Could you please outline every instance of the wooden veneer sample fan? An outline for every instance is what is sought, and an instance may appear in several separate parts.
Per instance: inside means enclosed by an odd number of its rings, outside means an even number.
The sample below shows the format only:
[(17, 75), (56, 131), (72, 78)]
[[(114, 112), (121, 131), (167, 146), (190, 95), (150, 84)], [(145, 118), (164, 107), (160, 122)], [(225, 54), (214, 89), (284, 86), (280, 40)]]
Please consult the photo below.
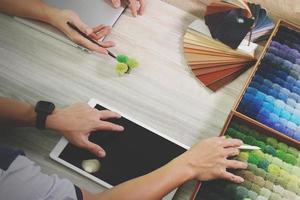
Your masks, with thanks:
[(197, 78), (206, 86), (212, 90), (215, 91), (233, 80), (237, 77), (248, 68), (253, 65), (255, 61), (254, 56), (254, 52), (257, 46), (256, 44), (252, 43), (248, 46), (248, 41), (243, 41), (237, 49), (233, 49), (219, 41), (213, 39), (210, 33), (209, 29), (205, 24), (204, 20), (198, 19), (193, 22), (189, 27), (184, 37), (183, 49), (187, 63)]

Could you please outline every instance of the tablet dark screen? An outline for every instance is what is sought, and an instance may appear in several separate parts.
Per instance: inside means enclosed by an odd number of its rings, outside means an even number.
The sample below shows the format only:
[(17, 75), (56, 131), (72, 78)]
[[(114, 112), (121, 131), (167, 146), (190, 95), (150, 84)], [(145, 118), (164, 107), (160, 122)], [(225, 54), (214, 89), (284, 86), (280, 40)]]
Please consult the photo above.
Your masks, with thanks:
[[(106, 152), (106, 157), (99, 159), (101, 166), (100, 170), (98, 172), (91, 174), (113, 186), (128, 180), (148, 173), (162, 166), (181, 154), (187, 150), (184, 148), (162, 137), (123, 117), (119, 119), (108, 120), (111, 122), (121, 125), (126, 129), (122, 132), (100, 131), (91, 134), (90, 139), (91, 141), (100, 145)], [(81, 164), (82, 161), (88, 159), (95, 159), (97, 157), (87, 151), (74, 146), (72, 144), (68, 144), (58, 157), (77, 167), (82, 169)], [(99, 105), (95, 105), (98, 110), (106, 109)]]

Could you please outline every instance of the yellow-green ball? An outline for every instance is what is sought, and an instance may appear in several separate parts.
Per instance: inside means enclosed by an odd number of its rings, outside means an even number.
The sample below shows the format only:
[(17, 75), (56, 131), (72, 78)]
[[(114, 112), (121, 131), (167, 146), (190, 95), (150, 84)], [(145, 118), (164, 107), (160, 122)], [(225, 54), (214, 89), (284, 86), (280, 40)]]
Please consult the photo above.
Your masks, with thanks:
[(127, 65), (128, 64), (122, 63), (117, 63), (115, 69), (115, 70), (118, 75), (122, 75), (126, 73), (129, 69)]
[(138, 67), (139, 65), (138, 61), (136, 59), (130, 58), (129, 58), (126, 63), (127, 63), (128, 67), (132, 69)]
[(273, 174), (271, 175), (279, 176), (280, 174), (280, 167), (276, 166), (278, 165), (271, 164), (267, 167), (269, 168), (267, 169), (269, 173)]
[(249, 155), (249, 153), (247, 152), (242, 152), (238, 155), (238, 159), (242, 161), (248, 161)]

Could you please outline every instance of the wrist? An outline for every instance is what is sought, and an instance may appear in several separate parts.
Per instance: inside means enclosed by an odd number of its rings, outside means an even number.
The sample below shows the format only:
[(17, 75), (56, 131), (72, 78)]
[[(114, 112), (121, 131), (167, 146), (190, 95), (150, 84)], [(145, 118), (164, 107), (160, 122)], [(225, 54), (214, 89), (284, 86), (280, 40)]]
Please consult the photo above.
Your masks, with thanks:
[(187, 158), (185, 157), (186, 153), (185, 153), (171, 161), (169, 164), (175, 168), (177, 175), (178, 173), (181, 177), (181, 181), (182, 179), (184, 183), (185, 182), (194, 179), (196, 176), (195, 170), (194, 169)]
[(47, 6), (49, 5), (44, 5), (43, 10), (44, 10), (43, 14), (44, 13), (42, 21), (46, 22), (47, 23), (52, 25), (53, 26), (57, 27), (57, 18), (59, 17), (57, 17), (61, 11), (60, 9), (53, 7)]
[(57, 124), (58, 118), (57, 120), (58, 116), (57, 113), (59, 113), (59, 109), (55, 108), (52, 113), (53, 114), (48, 115), (48, 116), (45, 123), (45, 128), (48, 129), (56, 130), (56, 126), (55, 125)]
[(34, 106), (30, 106), (28, 110), (28, 112), (26, 112), (23, 118), (24, 119), (26, 119), (26, 121), (24, 121), (24, 124), (30, 126), (35, 126), (37, 114), (36, 114)]

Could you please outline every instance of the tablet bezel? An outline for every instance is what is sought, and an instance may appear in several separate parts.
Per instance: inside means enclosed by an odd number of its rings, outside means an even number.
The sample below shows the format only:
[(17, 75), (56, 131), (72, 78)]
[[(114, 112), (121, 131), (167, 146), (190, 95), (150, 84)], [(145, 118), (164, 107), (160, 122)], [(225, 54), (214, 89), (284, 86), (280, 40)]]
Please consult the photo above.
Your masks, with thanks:
[[(50, 158), (60, 163), (61, 164), (66, 166), (80, 174), (107, 188), (112, 188), (113, 186), (106, 182), (102, 180), (71, 164), (60, 158), (59, 157), (59, 156), (67, 145), (69, 143), (68, 142), (63, 136), (50, 153)], [(120, 115), (137, 124), (166, 139), (171, 142), (187, 150), (191, 148), (186, 145), (168, 136), (163, 134), (156, 130), (133, 118), (102, 102), (96, 99), (91, 99), (88, 103), (89, 106), (93, 108), (98, 104), (112, 111), (119, 113)]]

